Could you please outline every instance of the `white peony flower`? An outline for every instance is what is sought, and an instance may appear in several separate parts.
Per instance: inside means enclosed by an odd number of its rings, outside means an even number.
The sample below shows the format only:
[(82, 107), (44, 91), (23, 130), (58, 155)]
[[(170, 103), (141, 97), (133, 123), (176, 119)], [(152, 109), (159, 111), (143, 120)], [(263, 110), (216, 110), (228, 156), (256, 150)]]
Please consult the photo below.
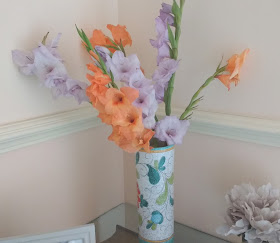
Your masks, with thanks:
[(242, 235), (243, 239), (250, 243), (256, 243), (267, 242), (280, 243), (280, 190), (272, 188), (270, 183), (255, 189), (251, 184), (243, 184), (238, 186), (234, 186), (232, 190), (225, 196), (228, 204), (227, 214), (225, 218), (227, 223), (217, 229), (217, 233), (227, 236), (230, 235)]

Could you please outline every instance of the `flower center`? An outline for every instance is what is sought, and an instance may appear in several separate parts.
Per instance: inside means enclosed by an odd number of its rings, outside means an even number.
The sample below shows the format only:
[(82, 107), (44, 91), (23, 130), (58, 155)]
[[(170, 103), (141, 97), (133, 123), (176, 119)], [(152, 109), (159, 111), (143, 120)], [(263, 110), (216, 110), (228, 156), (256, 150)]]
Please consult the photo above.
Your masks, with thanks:
[(172, 136), (171, 137), (176, 135), (176, 130), (174, 129), (169, 129), (171, 130), (167, 130), (166, 133), (168, 136)]

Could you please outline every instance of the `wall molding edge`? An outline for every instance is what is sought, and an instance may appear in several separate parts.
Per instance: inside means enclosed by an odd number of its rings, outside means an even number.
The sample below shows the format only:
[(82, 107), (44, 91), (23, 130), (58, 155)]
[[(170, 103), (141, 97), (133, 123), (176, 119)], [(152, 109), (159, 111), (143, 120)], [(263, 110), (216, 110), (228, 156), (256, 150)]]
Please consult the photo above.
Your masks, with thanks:
[[(91, 107), (86, 107), (78, 109), (59, 113), (33, 119), (6, 124), (0, 126), (0, 154), (24, 147), (81, 131), (99, 126), (102, 124), (100, 120), (97, 116), (97, 112)], [(197, 110), (194, 115), (189, 131), (191, 132), (219, 137), (270, 146), (280, 147), (280, 121), (257, 118), (202, 111)], [(173, 110), (174, 115), (180, 115), (184, 110), (177, 108)], [(160, 108), (158, 113), (164, 116), (164, 110)]]
[(0, 154), (8, 152), (17, 149), (49, 140), (81, 131), (99, 126), (101, 122), (97, 116), (97, 112), (91, 107), (87, 107), (78, 109), (59, 113), (27, 120), (23, 121), (16, 122), (0, 126)]
[[(280, 147), (280, 121), (253, 117), (249, 117), (219, 113), (210, 112), (198, 110), (194, 113), (189, 130), (191, 132), (219, 137), (241, 141), (259, 144), (276, 147)], [(183, 113), (184, 109), (176, 108), (173, 111), (174, 115), (180, 116)], [(160, 108), (160, 115), (164, 115), (164, 109)]]

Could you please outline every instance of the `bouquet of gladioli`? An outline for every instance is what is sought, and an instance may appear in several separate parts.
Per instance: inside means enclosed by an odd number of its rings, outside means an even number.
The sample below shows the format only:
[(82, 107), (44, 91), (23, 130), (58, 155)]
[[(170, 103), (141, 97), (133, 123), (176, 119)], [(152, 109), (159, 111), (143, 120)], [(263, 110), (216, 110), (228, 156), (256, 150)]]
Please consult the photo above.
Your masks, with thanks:
[[(192, 115), (198, 104), (202, 100), (201, 91), (210, 84), (213, 80), (218, 79), (229, 89), (232, 82), (238, 85), (240, 69), (249, 51), (247, 48), (241, 55), (235, 55), (229, 59), (227, 65), (223, 66), (219, 64), (213, 75), (209, 77), (193, 96), (188, 106), (180, 117), (171, 116), (171, 104), (175, 78), (175, 73), (179, 65), (178, 54), (178, 49), (181, 30), (181, 21), (185, 0), (180, 0), (180, 5), (174, 0), (172, 6), (163, 2), (160, 16), (155, 19), (157, 35), (156, 39), (151, 41), (152, 46), (158, 50), (157, 61), (157, 68), (150, 80), (145, 75), (138, 58), (135, 54), (127, 55), (125, 49), (127, 45), (132, 45), (132, 39), (125, 26), (106, 25), (112, 34), (112, 38), (105, 36), (101, 30), (94, 30), (92, 37), (88, 38), (82, 29), (77, 29), (83, 44), (94, 61), (86, 66), (91, 73), (86, 75), (91, 84), (86, 88), (80, 82), (70, 79), (67, 74), (62, 62), (53, 47), (57, 45), (57, 39), (49, 46), (44, 45), (45, 39), (27, 60), (23, 61), (23, 52), (14, 52), (14, 62), (19, 65), (24, 73), (37, 75), (44, 83), (48, 87), (53, 89), (56, 95), (74, 95), (80, 102), (89, 99), (94, 108), (98, 110), (100, 119), (106, 124), (112, 126), (112, 133), (108, 138), (127, 152), (135, 152), (143, 149), (148, 152), (151, 147), (162, 147), (168, 145), (181, 144), (189, 126)], [(156, 114), (159, 104), (165, 102), (166, 117), (160, 119)], [(45, 67), (50, 65), (49, 70)]]

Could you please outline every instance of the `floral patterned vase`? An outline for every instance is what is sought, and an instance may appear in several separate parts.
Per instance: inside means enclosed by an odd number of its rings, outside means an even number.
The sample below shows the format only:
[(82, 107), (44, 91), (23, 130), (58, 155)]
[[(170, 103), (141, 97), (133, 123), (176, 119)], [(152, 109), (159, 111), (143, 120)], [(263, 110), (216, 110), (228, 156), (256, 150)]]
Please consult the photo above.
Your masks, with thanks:
[(136, 154), (136, 167), (137, 179), (138, 201), (139, 231), (139, 243), (173, 243), (174, 241), (173, 234), (174, 236), (174, 155), (174, 146), (165, 147), (152, 149), (150, 153), (143, 152), (141, 151)]

